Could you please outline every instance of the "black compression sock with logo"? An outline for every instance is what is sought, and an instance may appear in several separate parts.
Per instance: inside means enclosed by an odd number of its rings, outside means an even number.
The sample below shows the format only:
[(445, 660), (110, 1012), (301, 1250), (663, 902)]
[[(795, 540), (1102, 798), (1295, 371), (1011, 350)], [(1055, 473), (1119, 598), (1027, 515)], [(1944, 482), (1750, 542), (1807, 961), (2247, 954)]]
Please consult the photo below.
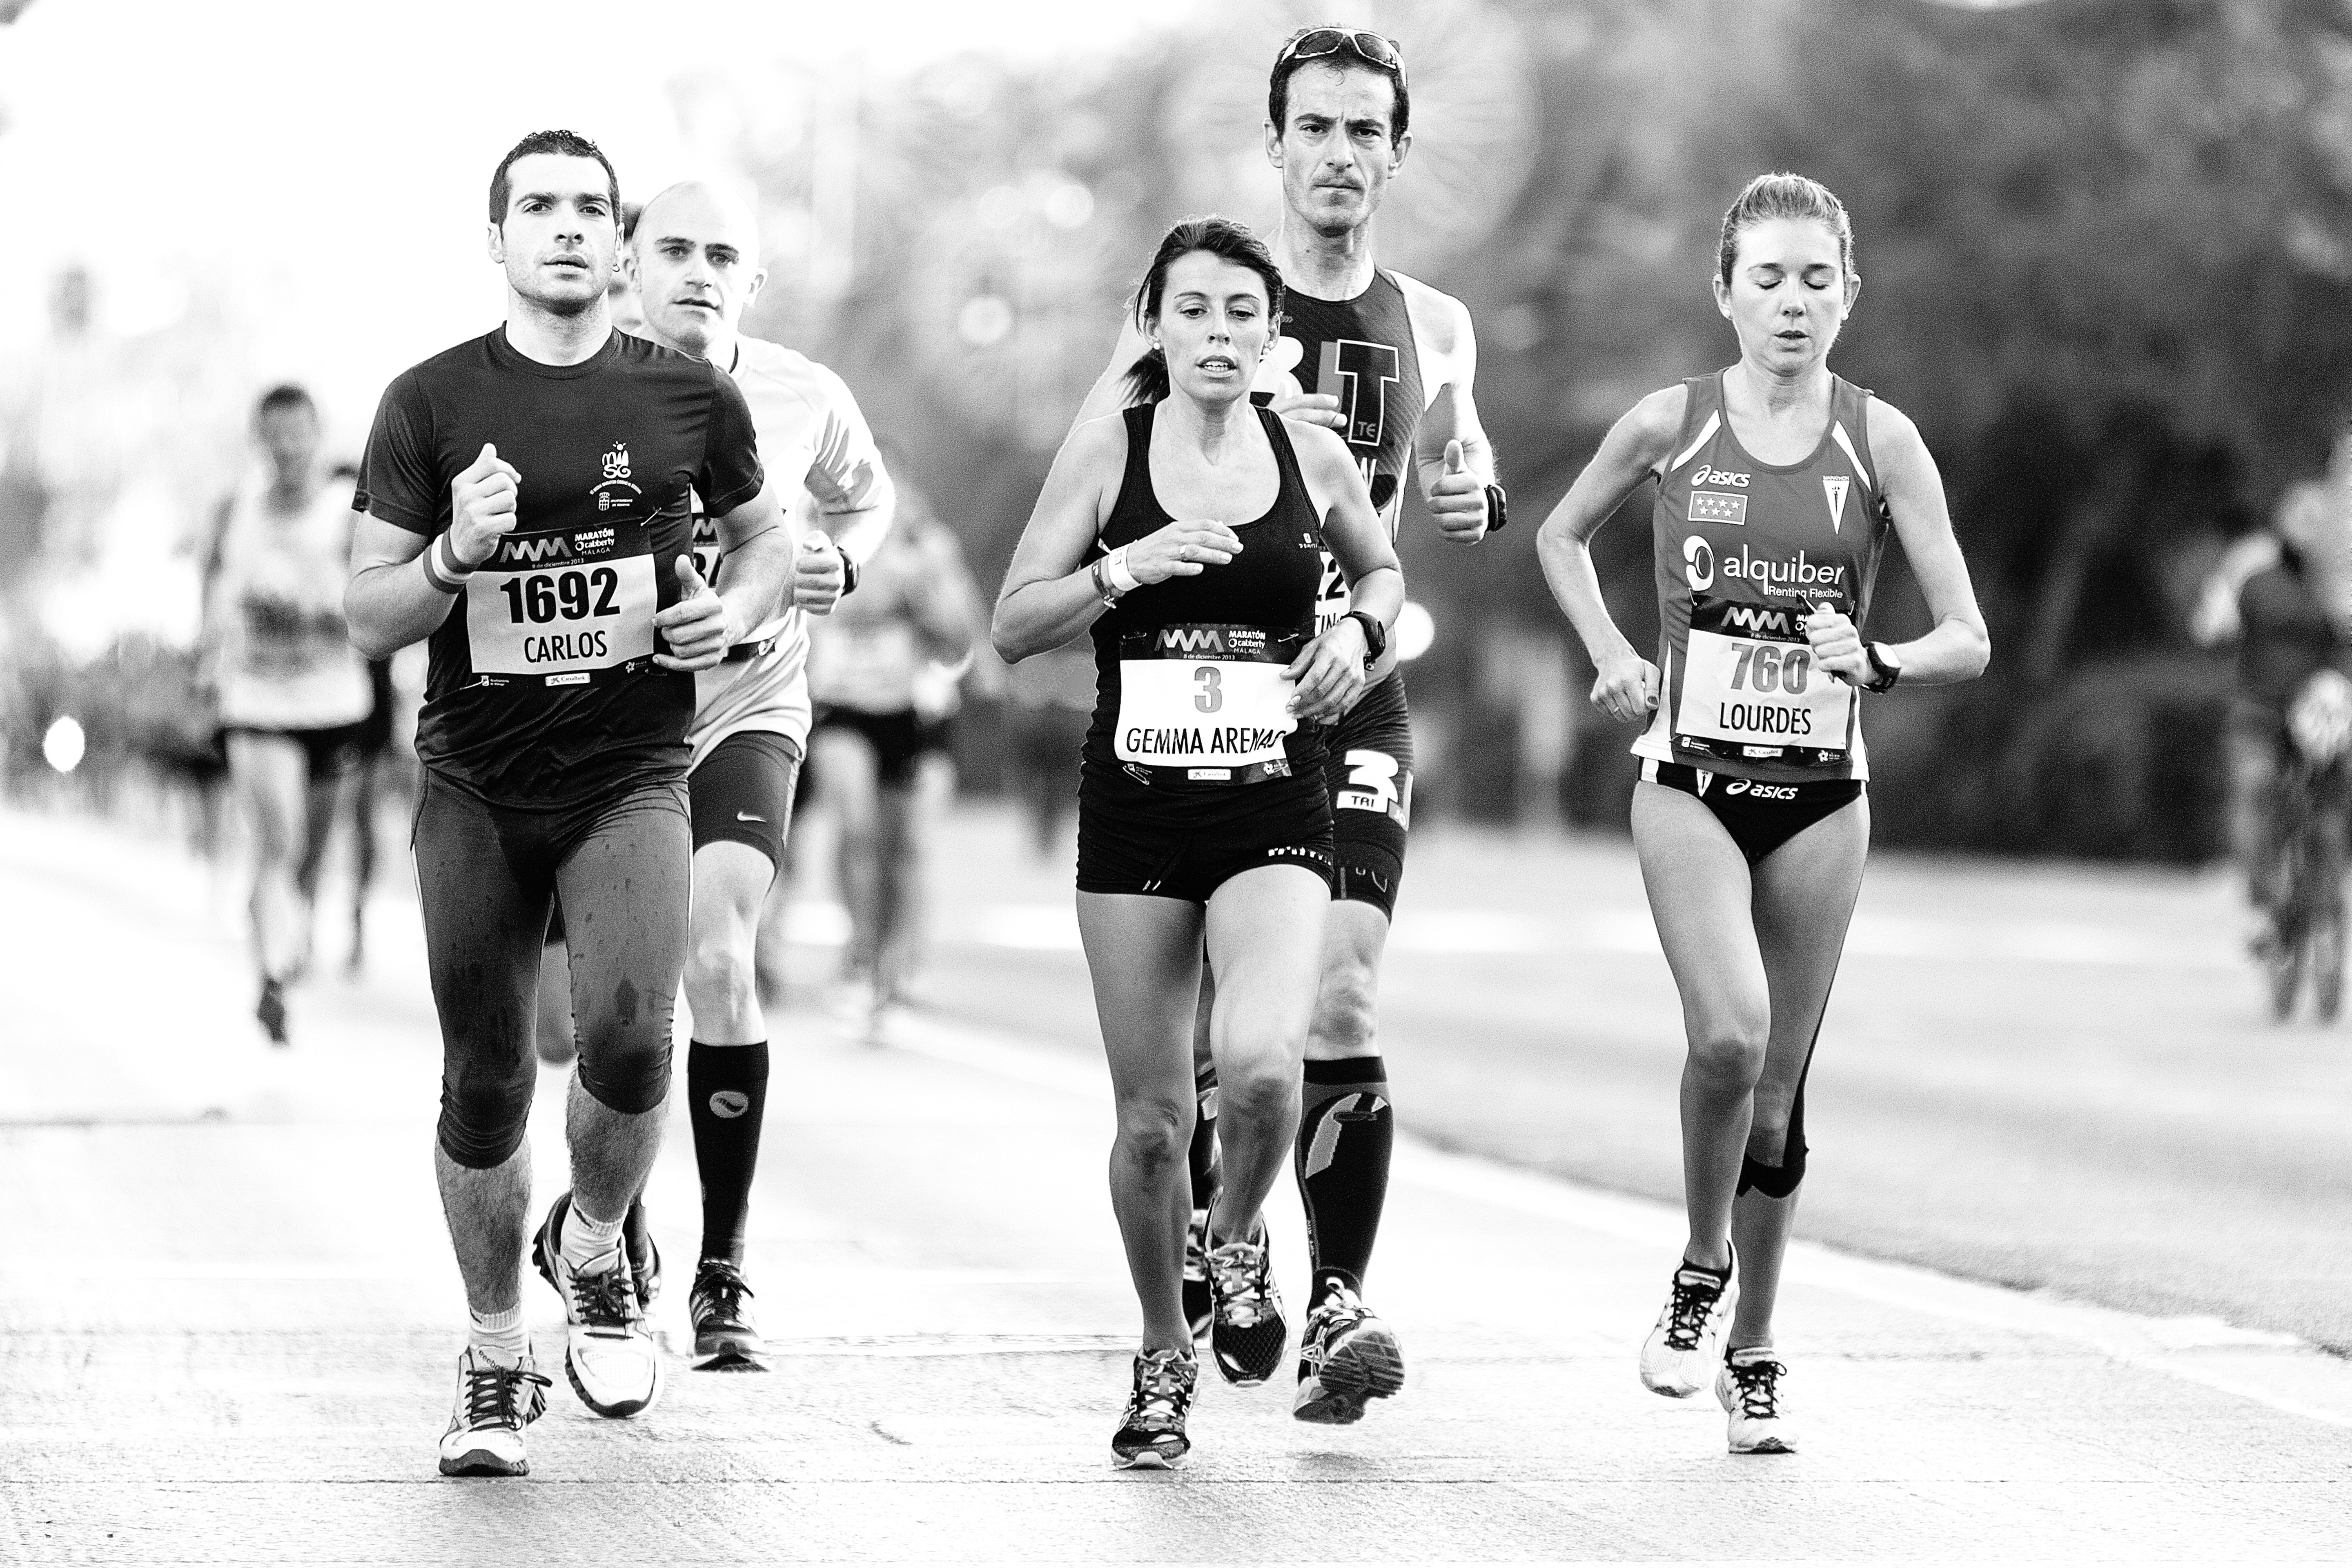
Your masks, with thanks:
[(741, 1262), (750, 1194), (757, 1160), (770, 1068), (768, 1043), (716, 1046), (696, 1041), (690, 1043), (688, 1066), (688, 1108), (702, 1196), (703, 1227), (700, 1256)]
[(1306, 1062), (1300, 1122), (1295, 1148), (1296, 1171), (1307, 1222), (1313, 1272), (1310, 1311), (1339, 1284), (1360, 1292), (1383, 1209), (1393, 1141), (1393, 1121), (1382, 1059), (1375, 1058)]
[(1216, 1140), (1217, 1079), (1213, 1065), (1202, 1067), (1196, 1071), (1196, 1121), (1187, 1153), (1192, 1197), (1191, 1205), (1195, 1211), (1212, 1207), (1220, 1184), (1220, 1164)]

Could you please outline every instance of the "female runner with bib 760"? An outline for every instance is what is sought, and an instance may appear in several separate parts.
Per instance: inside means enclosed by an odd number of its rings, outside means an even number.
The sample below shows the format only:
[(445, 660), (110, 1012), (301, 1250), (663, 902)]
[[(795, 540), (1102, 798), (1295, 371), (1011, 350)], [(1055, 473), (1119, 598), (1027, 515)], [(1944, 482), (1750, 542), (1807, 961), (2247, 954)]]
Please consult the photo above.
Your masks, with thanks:
[[(1338, 435), (1255, 408), (1246, 394), (1282, 301), (1282, 276), (1265, 247), (1242, 225), (1213, 217), (1178, 225), (1161, 242), (1138, 297), (1152, 351), (1134, 366), (1138, 405), (1075, 429), (1057, 458), (1010, 567), (993, 620), (994, 647), (1013, 663), (1092, 628), (1098, 700), (1082, 755), (1076, 905), (1118, 1106), (1110, 1187), (1145, 1326), (1129, 1401), (1112, 1446), (1120, 1466), (1165, 1466), (1181, 1460), (1197, 1366), (1181, 1289), (1191, 1206), (1186, 1155), (1196, 1109), (1191, 1041), (1204, 947), (1220, 980), (1209, 1032), (1220, 1079), (1225, 1178), (1209, 1225), (1221, 1300), (1212, 1349), (1229, 1382), (1262, 1384), (1281, 1363), (1286, 1330), (1269, 1271), (1260, 1210), (1289, 1152), (1299, 1109), (1301, 1063), (1317, 993), (1334, 836), (1319, 730), (1361, 695), (1367, 661), (1403, 604), (1403, 579), (1360, 472)], [(1314, 604), (1326, 547), (1353, 586), (1353, 612), (1318, 637)]]
[[(1551, 589), (1596, 664), (1592, 702), (1618, 721), (1656, 714), (1633, 751), (1642, 761), (1631, 823), (1654, 921), (1682, 1000), (1688, 1051), (1679, 1095), (1690, 1239), (1668, 1300), (1641, 1353), (1641, 1376), (1654, 1393), (1685, 1398), (1713, 1379), (1734, 1453), (1793, 1452), (1794, 1431), (1783, 1415), (1770, 1321), (1805, 1158), (1802, 1088), (1863, 876), (1869, 821), (1858, 692), (1971, 679), (1985, 668), (1990, 647), (1934, 462), (1911, 420), (1831, 372), (1825, 361), (1860, 288), (1849, 217), (1836, 196), (1810, 178), (1771, 174), (1752, 180), (1724, 217), (1713, 294), (1739, 340), (1738, 364), (1647, 395), (1619, 421), (1540, 531), (1539, 554)], [(1641, 483), (1651, 479), (1663, 671), (1631, 646), (1607, 614), (1588, 551), (1589, 537)], [(1937, 624), (1919, 639), (1894, 647), (1863, 639), (1873, 577), (1891, 522)]]

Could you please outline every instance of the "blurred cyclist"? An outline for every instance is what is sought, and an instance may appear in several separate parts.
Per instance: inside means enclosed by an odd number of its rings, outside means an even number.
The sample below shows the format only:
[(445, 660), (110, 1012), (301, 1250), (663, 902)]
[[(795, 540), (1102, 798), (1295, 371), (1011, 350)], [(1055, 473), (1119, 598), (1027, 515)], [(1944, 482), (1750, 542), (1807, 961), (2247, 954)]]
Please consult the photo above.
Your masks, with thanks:
[(309, 963), (314, 900), (339, 785), (359, 759), (373, 696), (366, 663), (347, 641), (342, 599), (352, 527), (352, 485), (322, 467), (320, 418), (310, 393), (289, 384), (265, 393), (255, 412), (254, 434), (266, 461), (219, 509), (206, 561), (203, 641), (217, 690), (235, 793), (248, 826), (255, 864), (249, 910), (259, 989), (255, 1015), (274, 1044), (290, 1041), (284, 989)]

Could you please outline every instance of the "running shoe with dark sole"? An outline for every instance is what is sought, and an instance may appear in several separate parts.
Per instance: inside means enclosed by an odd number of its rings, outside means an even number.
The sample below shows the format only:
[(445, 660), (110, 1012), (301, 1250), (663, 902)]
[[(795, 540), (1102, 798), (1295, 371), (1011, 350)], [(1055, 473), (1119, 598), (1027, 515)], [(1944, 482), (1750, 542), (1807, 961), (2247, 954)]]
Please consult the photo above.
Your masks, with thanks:
[(1210, 1348), (1221, 1375), (1236, 1386), (1252, 1387), (1264, 1384), (1279, 1369), (1286, 1341), (1286, 1324), (1279, 1294), (1271, 1273), (1271, 1257), (1264, 1218), (1259, 1219), (1251, 1239), (1211, 1247), (1207, 1256), (1213, 1302)]
[(634, 1200), (624, 1217), (624, 1240), (640, 1307), (648, 1312), (660, 1293), (663, 1275), (661, 1257), (652, 1236), (642, 1199)]
[(661, 1388), (661, 1366), (631, 1274), (625, 1246), (617, 1244), (584, 1268), (573, 1270), (562, 1256), (561, 1241), (572, 1198), (568, 1192), (558, 1197), (533, 1241), (534, 1265), (564, 1301), (567, 1321), (565, 1371), (577, 1396), (597, 1415), (616, 1418), (638, 1415), (656, 1401)]
[(1205, 1346), (1209, 1342), (1214, 1310), (1207, 1258), (1208, 1209), (1194, 1209), (1188, 1231), (1182, 1279), (1182, 1305), (1195, 1345)]
[(1198, 1361), (1192, 1356), (1174, 1350), (1139, 1352), (1134, 1360), (1132, 1390), (1113, 1443), (1115, 1468), (1171, 1468), (1183, 1464), (1191, 1447), (1185, 1426), (1197, 1381)]
[(743, 1279), (739, 1265), (725, 1258), (703, 1258), (698, 1265), (689, 1298), (689, 1312), (695, 1336), (690, 1365), (695, 1370), (715, 1372), (766, 1372), (765, 1348), (746, 1302), (753, 1293)]
[(1721, 1362), (1721, 1344), (1738, 1299), (1736, 1250), (1721, 1274), (1684, 1261), (1672, 1279), (1669, 1299), (1640, 1351), (1640, 1375), (1644, 1387), (1665, 1397), (1686, 1398), (1706, 1385)]
[(1795, 1454), (1796, 1435), (1781, 1406), (1779, 1384), (1788, 1368), (1774, 1358), (1770, 1346), (1737, 1349), (1729, 1352), (1714, 1384), (1716, 1395), (1728, 1415), (1727, 1447), (1734, 1454)]
[(254, 1014), (274, 1046), (283, 1047), (289, 1045), (289, 1011), (284, 1000), (282, 984), (278, 979), (265, 979)]
[(533, 1359), (525, 1354), (513, 1368), (499, 1366), (470, 1346), (461, 1354), (456, 1399), (450, 1423), (439, 1442), (438, 1470), (444, 1476), (516, 1477), (530, 1473), (522, 1429), (545, 1411), (544, 1392), (551, 1381), (537, 1372)]
[(1303, 1328), (1297, 1394), (1294, 1404), (1294, 1418), (1314, 1424), (1349, 1425), (1361, 1419), (1369, 1400), (1391, 1396), (1401, 1390), (1405, 1380), (1401, 1351), (1392, 1331), (1365, 1308), (1355, 1293), (1342, 1287), (1333, 1290), (1310, 1313)]

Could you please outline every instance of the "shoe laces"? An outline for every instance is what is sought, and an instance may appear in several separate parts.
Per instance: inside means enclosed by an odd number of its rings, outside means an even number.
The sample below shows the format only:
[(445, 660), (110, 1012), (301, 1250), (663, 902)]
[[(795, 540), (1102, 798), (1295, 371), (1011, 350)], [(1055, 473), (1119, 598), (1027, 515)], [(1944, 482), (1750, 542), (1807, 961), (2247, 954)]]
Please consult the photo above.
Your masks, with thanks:
[(693, 1293), (698, 1307), (706, 1310), (713, 1307), (730, 1319), (740, 1315), (744, 1299), (754, 1294), (733, 1263), (721, 1259), (704, 1260), (698, 1269)]
[(1135, 1361), (1133, 1387), (1127, 1415), (1127, 1426), (1149, 1431), (1181, 1430), (1197, 1382), (1197, 1362), (1175, 1351), (1140, 1352)]
[(1267, 1266), (1267, 1249), (1264, 1245), (1246, 1241), (1229, 1242), (1209, 1251), (1208, 1259), (1219, 1318), (1238, 1328), (1254, 1327), (1270, 1312), (1270, 1281)]
[(1703, 1277), (1692, 1278), (1696, 1271), (1687, 1269), (1677, 1270), (1673, 1281), (1665, 1338), (1668, 1348), (1677, 1352), (1687, 1352), (1697, 1348), (1708, 1316), (1721, 1297), (1727, 1282)]
[(580, 1321), (589, 1331), (601, 1337), (625, 1337), (638, 1313), (634, 1286), (625, 1265), (617, 1259), (613, 1267), (594, 1273), (573, 1272), (571, 1278), (572, 1292)]
[(1751, 1419), (1772, 1419), (1778, 1417), (1777, 1396), (1777, 1379), (1787, 1371), (1783, 1364), (1767, 1357), (1743, 1362), (1727, 1362), (1727, 1368), (1733, 1382), (1741, 1413)]
[(466, 1371), (466, 1418), (468, 1430), (493, 1426), (517, 1429), (537, 1417), (544, 1409), (543, 1390), (550, 1386), (550, 1377), (518, 1367), (502, 1366), (478, 1358)]
[(1363, 1321), (1370, 1314), (1354, 1293), (1342, 1286), (1333, 1289), (1309, 1312), (1304, 1336), (1310, 1340), (1335, 1335)]

